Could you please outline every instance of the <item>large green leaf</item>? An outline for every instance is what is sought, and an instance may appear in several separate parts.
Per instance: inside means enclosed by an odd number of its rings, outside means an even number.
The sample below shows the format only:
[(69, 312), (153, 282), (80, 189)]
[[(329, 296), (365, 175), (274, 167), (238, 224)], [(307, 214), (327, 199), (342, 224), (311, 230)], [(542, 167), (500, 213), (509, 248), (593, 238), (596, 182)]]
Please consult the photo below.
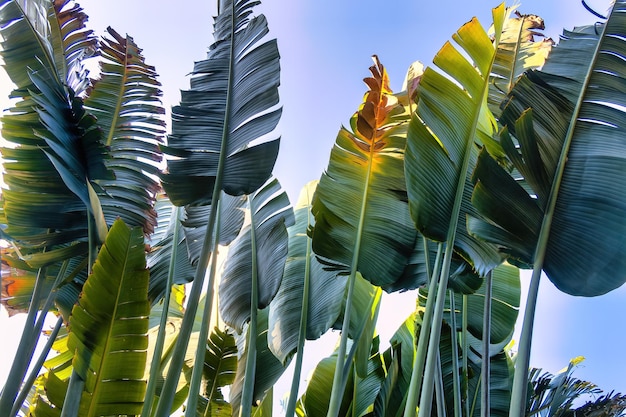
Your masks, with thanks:
[(475, 176), (477, 183), (473, 200), (488, 223), (476, 219), (472, 227), (479, 236), (502, 245), (513, 258), (542, 269), (558, 288), (570, 294), (586, 296), (600, 295), (618, 287), (626, 281), (626, 258), (622, 255), (626, 239), (626, 223), (622, 218), (626, 208), (626, 197), (623, 191), (626, 187), (625, 118), (626, 90), (622, 87), (626, 76), (626, 2), (618, 1), (605, 25), (580, 28), (572, 32), (565, 32), (561, 42), (553, 51), (543, 70), (530, 73), (518, 83), (501, 118), (507, 126), (501, 137), (508, 158), (532, 189), (524, 190), (508, 172), (483, 154)]
[(263, 15), (251, 17), (251, 10), (258, 2), (247, 0), (228, 0), (221, 3), (221, 11), (215, 22), (215, 42), (210, 48), (206, 59), (196, 63), (192, 75), (190, 90), (182, 92), (181, 104), (172, 109), (172, 132), (164, 149), (167, 154), (177, 158), (168, 162), (168, 171), (162, 175), (163, 185), (171, 200), (178, 206), (194, 203), (210, 203), (216, 181), (219, 177), (219, 188), (232, 195), (250, 194), (264, 184), (270, 176), (277, 156), (279, 140), (274, 139), (251, 143), (256, 139), (273, 132), (282, 111), (278, 108), (279, 58), (276, 40), (268, 40), (264, 38), (268, 31), (266, 19)]
[[(220, 199), (219, 225), (219, 245), (228, 246), (239, 234), (244, 223), (246, 202), (247, 200), (245, 196), (231, 196), (222, 192)], [(207, 220), (210, 216), (212, 206), (209, 205), (205, 206), (185, 206), (185, 217), (182, 221), (183, 229), (189, 258), (192, 264), (196, 264), (200, 256), (201, 251), (204, 238), (207, 231)]]
[(412, 253), (416, 238), (416, 233), (412, 224), (406, 200), (404, 173), (404, 152), (408, 114), (391, 93), (388, 77), (385, 69), (375, 56), (375, 64), (369, 68), (373, 76), (364, 79), (369, 89), (359, 110), (351, 119), (351, 130), (342, 127), (332, 149), (328, 168), (321, 178), (313, 200), (312, 211), (315, 217), (315, 225), (313, 229), (313, 250), (318, 255), (343, 265), (351, 272), (358, 271), (368, 280), (379, 286), (390, 285), (399, 279)]
[(287, 227), (293, 224), (293, 215), (286, 192), (282, 191), (279, 183), (275, 179), (269, 182), (249, 198), (251, 224), (245, 226), (241, 233), (231, 244), (219, 287), (219, 306), (224, 322), (241, 332), (245, 323), (250, 319), (253, 286), (252, 280), (257, 279), (258, 295), (258, 304), (256, 308), (262, 309), (268, 306), (276, 294), (281, 283), (287, 252), (288, 237)]
[(130, 229), (119, 219), (112, 227), (94, 265), (92, 274), (86, 282), (78, 302), (73, 309), (69, 324), (69, 335), (66, 346), (60, 349), (61, 354), (46, 364), (50, 370), (45, 388), (49, 404), (41, 404), (46, 408), (50, 407), (55, 415), (59, 415), (64, 400), (70, 368), (86, 381), (80, 404), (80, 416), (92, 416), (118, 414), (136, 414), (140, 411), (145, 390), (144, 372), (147, 354), (149, 302), (147, 298), (148, 272), (146, 268), (142, 232), (140, 228)]
[[(0, 32), (2, 36), (2, 54), (5, 70), (17, 88), (12, 95), (20, 100), (2, 117), (2, 137), (12, 145), (2, 149), (4, 174), (3, 178), (9, 189), (3, 191), (3, 207), (8, 227), (7, 232), (23, 246), (49, 246), (87, 237), (87, 221), (84, 206), (89, 198), (84, 176), (79, 180), (83, 185), (78, 193), (82, 198), (83, 205), (67, 184), (73, 184), (72, 175), (68, 176), (68, 169), (81, 175), (89, 171), (91, 180), (100, 177), (102, 163), (97, 163), (88, 168), (75, 160), (76, 156), (96, 163), (101, 151), (96, 149), (96, 131), (91, 128), (92, 121), (83, 115), (80, 103), (72, 89), (63, 86), (75, 84), (58, 74), (71, 76), (58, 69), (67, 65), (76, 69), (92, 42), (80, 19), (72, 20), (82, 13), (78, 7), (66, 12), (54, 9), (50, 1), (32, 1), (27, 9), (22, 9), (22, 3), (17, 1), (1, 1), (0, 6)], [(64, 40), (53, 30), (69, 19), (72, 23), (63, 28)], [(70, 146), (77, 139), (86, 146), (84, 154)], [(32, 94), (39, 96), (39, 105), (33, 101)], [(58, 160), (66, 157), (70, 155), (64, 166)], [(67, 132), (59, 126), (72, 127)], [(57, 149), (51, 147), (53, 141)], [(39, 87), (33, 83), (38, 80)]]
[(111, 223), (119, 216), (130, 226), (141, 226), (147, 236), (152, 233), (156, 224), (156, 213), (153, 208), (156, 195), (160, 187), (155, 177), (158, 173), (158, 165), (163, 157), (158, 146), (163, 142), (165, 122), (161, 116), (166, 112), (160, 102), (161, 90), (154, 67), (147, 65), (141, 51), (130, 36), (123, 37), (109, 27), (107, 32), (111, 38), (104, 38), (100, 44), (100, 53), (103, 59), (100, 63), (100, 77), (89, 91), (84, 104), (97, 119), (97, 124), (103, 133), (102, 142), (110, 149), (110, 157), (104, 162), (116, 174), (114, 179), (98, 182), (104, 190), (100, 198), (107, 221)]
[(304, 304), (306, 307), (305, 331), (307, 340), (315, 340), (332, 327), (339, 317), (345, 290), (346, 281), (344, 277), (337, 276), (337, 272), (326, 269), (313, 252), (307, 230), (314, 221), (310, 212), (312, 195), (318, 182), (312, 182), (302, 189), (298, 202), (295, 207), (295, 224), (288, 228), (289, 240), (287, 258), (281, 285), (275, 298), (270, 304), (268, 342), (270, 349), (284, 363), (297, 348)]
[(477, 144), (492, 136), (495, 122), (487, 104), (491, 76), (504, 20), (504, 5), (494, 9), (494, 20), (495, 42), (491, 40), (477, 19), (473, 19), (460, 28), (453, 36), (462, 53), (448, 41), (432, 60), (439, 70), (428, 67), (422, 77), (418, 94), (418, 106), (408, 131), (405, 168), (409, 201), (412, 216), (416, 226), (426, 237), (438, 241), (446, 241), (467, 258), (479, 273), (483, 274), (501, 262), (495, 246), (469, 236), (465, 224), (465, 215), (476, 212), (470, 203), (472, 186), (469, 175), (476, 161), (478, 150)]
[[(173, 355), (172, 362), (164, 388), (164, 395), (157, 408), (157, 414), (167, 412), (171, 407), (174, 380), (183, 363), (185, 349), (192, 327), (191, 317), (195, 315), (211, 253), (215, 250), (220, 227), (216, 221), (222, 191), (232, 195), (252, 194), (270, 178), (277, 155), (279, 142), (274, 131), (281, 113), (278, 103), (279, 57), (276, 40), (267, 40), (268, 27), (264, 16), (252, 14), (257, 1), (243, 0), (226, 0), (221, 2), (214, 26), (214, 42), (209, 49), (207, 59), (196, 63), (191, 79), (191, 89), (182, 93), (181, 104), (172, 110), (172, 131), (165, 152), (172, 157), (165, 172), (161, 176), (163, 186), (175, 205), (212, 205), (193, 283), (189, 296), (188, 307), (190, 314), (183, 319), (180, 338)], [(261, 296), (272, 295), (261, 302), (268, 304), (277, 289), (277, 285)], [(215, 285), (215, 274), (210, 273), (208, 286), (211, 292)], [(253, 296), (241, 302), (254, 305)], [(205, 325), (210, 321), (210, 313), (206, 313)], [(258, 264), (263, 267), (270, 266), (263, 260)], [(246, 389), (243, 394), (248, 395), (251, 391)], [(214, 302), (210, 296), (206, 303)]]

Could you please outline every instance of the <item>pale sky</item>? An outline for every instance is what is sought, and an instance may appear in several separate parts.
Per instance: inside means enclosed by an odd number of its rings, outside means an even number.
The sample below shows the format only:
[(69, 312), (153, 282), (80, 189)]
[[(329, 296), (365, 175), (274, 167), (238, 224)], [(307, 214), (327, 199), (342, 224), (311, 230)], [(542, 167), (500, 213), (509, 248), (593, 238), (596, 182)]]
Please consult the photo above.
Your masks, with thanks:
[[(499, 3), (480, 0), (394, 0), (383, 2), (368, 0), (265, 0), (260, 9), (268, 16), (270, 35), (277, 37), (281, 56), (281, 95), (283, 115), (279, 128), (282, 136), (281, 149), (275, 172), (294, 203), (301, 187), (312, 179), (317, 179), (327, 164), (330, 151), (340, 125), (346, 123), (361, 101), (366, 88), (361, 79), (367, 76), (372, 54), (377, 54), (390, 73), (392, 89), (400, 89), (408, 65), (417, 59), (428, 65), (437, 51), (463, 23), (476, 16), (486, 28), (490, 25), (490, 9)], [(626, 393), (626, 356), (622, 353), (626, 342), (626, 332), (619, 324), (624, 317), (626, 291), (623, 287), (605, 296), (591, 299), (563, 295), (544, 279), (539, 297), (531, 365), (556, 373), (575, 356), (585, 356), (586, 360), (575, 373), (578, 378), (591, 380), (607, 392), (613, 390)], [(90, 18), (88, 26), (101, 36), (109, 25), (122, 34), (129, 33), (143, 50), (147, 63), (155, 66), (164, 87), (164, 103), (167, 109), (178, 103), (180, 89), (189, 87), (186, 75), (191, 71), (195, 60), (203, 59), (212, 39), (212, 17), (215, 12), (215, 1), (186, 0), (183, 8), (165, 0), (82, 0), (81, 4)], [(520, 2), (519, 12), (536, 14), (544, 17), (547, 35), (556, 38), (563, 28), (592, 23), (597, 20), (576, 0), (529, 0)], [(383, 302), (384, 311), (379, 320), (380, 339), (386, 341), (413, 308), (415, 293), (387, 296)], [(0, 385), (5, 380), (11, 348), (3, 343), (0, 364)], [(0, 108), (6, 108), (7, 81), (3, 72), (0, 76)], [(609, 7), (609, 0), (588, 0), (587, 4), (603, 14)], [(335, 334), (324, 340), (325, 347), (316, 346), (315, 351), (331, 354)], [(1, 330), (5, 335), (9, 325), (2, 310), (0, 317)], [(275, 392), (275, 398), (282, 398), (282, 392)]]

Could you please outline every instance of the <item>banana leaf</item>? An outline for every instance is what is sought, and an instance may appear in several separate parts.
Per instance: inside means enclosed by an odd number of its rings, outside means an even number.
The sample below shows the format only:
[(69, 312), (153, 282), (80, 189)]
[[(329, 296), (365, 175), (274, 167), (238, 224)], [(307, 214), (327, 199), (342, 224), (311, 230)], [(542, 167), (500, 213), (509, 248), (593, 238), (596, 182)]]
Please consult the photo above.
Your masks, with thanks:
[(517, 84), (502, 115), (502, 121), (508, 126), (500, 138), (510, 161), (531, 187), (530, 191), (523, 189), (507, 171), (496, 164), (486, 155), (482, 155), (474, 177), (476, 184), (473, 200), (486, 222), (478, 218), (471, 223), (475, 233), (483, 238), (503, 246), (506, 253), (515, 260), (544, 270), (549, 279), (561, 290), (572, 295), (591, 296), (603, 294), (620, 286), (626, 281), (626, 260), (623, 255), (626, 227), (620, 216), (626, 208), (626, 199), (621, 191), (625, 185), (623, 173), (626, 169), (626, 158), (620, 150), (626, 147), (623, 121), (626, 92), (618, 82), (626, 77), (626, 65), (616, 57), (625, 55), (623, 11), (626, 7), (625, 2), (616, 2), (610, 18), (602, 27), (587, 27), (564, 33), (563, 39), (554, 49), (543, 70), (530, 73)]
[(164, 188), (175, 205), (206, 204), (211, 202), (215, 184), (219, 177), (219, 188), (232, 195), (251, 194), (269, 179), (277, 156), (279, 139), (272, 139), (251, 143), (256, 139), (272, 132), (277, 124), (282, 110), (278, 109), (279, 57), (276, 40), (267, 40), (263, 37), (268, 33), (267, 22), (263, 15), (251, 16), (252, 8), (257, 2), (246, 0), (229, 0), (224, 2), (215, 23), (215, 42), (209, 49), (207, 59), (197, 62), (191, 75), (191, 90), (183, 91), (180, 105), (172, 109), (172, 133), (169, 137), (167, 147), (163, 147), (165, 153), (177, 158), (168, 162), (167, 172), (161, 176)]
[[(268, 344), (273, 353), (284, 363), (297, 350), (301, 329), (301, 320), (304, 320), (304, 332), (307, 340), (316, 340), (335, 324), (339, 316), (343, 298), (345, 294), (346, 279), (336, 272), (325, 268), (313, 252), (307, 231), (313, 222), (310, 210), (312, 198), (317, 181), (308, 184), (301, 192), (299, 200), (295, 207), (295, 224), (288, 228), (289, 239), (287, 259), (280, 288), (269, 307), (269, 321)], [(306, 315), (303, 319), (302, 312), (306, 304)]]
[(545, 28), (544, 21), (540, 16), (529, 14), (522, 14), (515, 7), (507, 7), (507, 14), (509, 14), (504, 23), (491, 75), (491, 82), (488, 99), (489, 108), (496, 117), (500, 117), (502, 104), (518, 79), (522, 76), (525, 71), (538, 68), (542, 66), (550, 52), (554, 42), (549, 38), (545, 38), (542, 32)]
[(141, 226), (144, 230), (145, 235), (151, 235), (156, 225), (156, 213), (153, 207), (160, 186), (155, 178), (158, 173), (162, 155), (158, 145), (162, 143), (165, 132), (165, 122), (162, 117), (165, 111), (159, 100), (162, 94), (154, 67), (147, 65), (140, 49), (130, 36), (123, 37), (109, 27), (107, 31), (109, 36), (102, 39), (100, 43), (100, 77), (88, 91), (85, 106), (97, 119), (97, 125), (103, 132), (102, 142), (109, 149), (110, 155), (104, 163), (114, 174), (116, 178), (98, 182), (103, 189), (100, 198), (106, 219), (109, 224), (120, 216), (129, 226)]
[[(98, 257), (91, 276), (87, 280), (78, 302), (73, 309), (69, 324), (69, 336), (66, 341), (66, 348), (61, 350), (61, 354), (45, 365), (51, 370), (47, 375), (46, 390), (47, 402), (38, 401), (38, 407), (46, 408), (46, 415), (54, 409), (54, 415), (61, 415), (68, 386), (70, 358), (72, 372), (78, 373), (86, 381), (85, 388), (81, 396), (80, 415), (136, 414), (140, 411), (145, 391), (144, 370), (147, 356), (149, 303), (147, 298), (148, 272), (145, 268), (145, 261), (142, 232), (140, 228), (130, 229), (119, 219), (112, 227)], [(45, 412), (36, 410), (35, 415)]]
[(386, 70), (375, 56), (375, 64), (369, 68), (373, 76), (364, 79), (369, 89), (359, 110), (351, 119), (351, 130), (342, 127), (332, 150), (328, 168), (321, 178), (313, 200), (312, 211), (315, 217), (315, 225), (312, 233), (314, 253), (344, 266), (348, 270), (356, 270), (375, 285), (383, 286), (392, 284), (402, 273), (412, 252), (417, 237), (411, 222), (406, 201), (403, 161), (408, 114), (392, 95)]
[(243, 326), (250, 318), (253, 287), (252, 280), (256, 279), (258, 290), (258, 303), (255, 308), (263, 309), (268, 306), (278, 291), (282, 278), (287, 252), (288, 236), (286, 228), (294, 223), (293, 213), (287, 196), (275, 178), (248, 198), (250, 209), (251, 224), (244, 227), (241, 233), (231, 244), (219, 287), (219, 304), (222, 320), (239, 332), (243, 331)]

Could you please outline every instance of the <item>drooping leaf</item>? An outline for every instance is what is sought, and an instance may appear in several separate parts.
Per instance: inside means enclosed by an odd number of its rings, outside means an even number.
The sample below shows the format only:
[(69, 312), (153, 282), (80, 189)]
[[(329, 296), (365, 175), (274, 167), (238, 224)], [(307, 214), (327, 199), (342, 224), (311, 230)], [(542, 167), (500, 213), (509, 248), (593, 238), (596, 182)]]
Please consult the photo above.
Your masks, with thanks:
[[(76, 185), (68, 173), (68, 169), (83, 175), (88, 171), (90, 180), (98, 179), (103, 174), (100, 154), (89, 117), (85, 117), (79, 101), (71, 88), (63, 87), (71, 83), (59, 74), (64, 74), (60, 67), (66, 65), (80, 65), (79, 61), (87, 55), (77, 51), (88, 47), (83, 42), (89, 35), (84, 32), (81, 24), (67, 26), (63, 29), (69, 38), (62, 40), (50, 30), (61, 23), (56, 19), (72, 18), (64, 13), (57, 15), (51, 1), (29, 1), (27, 9), (18, 1), (0, 1), (0, 31), (2, 35), (2, 55), (6, 72), (17, 87), (12, 96), (19, 99), (2, 117), (2, 136), (10, 145), (2, 149), (4, 174), (3, 179), (8, 187), (3, 193), (3, 209), (9, 235), (25, 247), (47, 247), (87, 238), (87, 219), (84, 204), (90, 204), (89, 189), (84, 176), (78, 180), (84, 183), (77, 196), (67, 185)], [(65, 53), (74, 48), (78, 55), (54, 56), (53, 47)], [(82, 150), (70, 149), (69, 143), (76, 140), (86, 147)], [(94, 164), (88, 168), (81, 162), (76, 163), (76, 154)], [(68, 156), (67, 151), (71, 155), (64, 166), (59, 160)], [(33, 94), (39, 97), (39, 103), (33, 101)], [(50, 147), (53, 141), (57, 149)]]
[(116, 178), (98, 183), (105, 191), (99, 195), (107, 221), (111, 223), (119, 216), (130, 226), (141, 226), (147, 236), (152, 233), (156, 224), (156, 213), (153, 207), (160, 187), (155, 178), (158, 173), (162, 155), (158, 145), (163, 143), (165, 121), (161, 118), (165, 111), (160, 101), (162, 93), (155, 69), (146, 63), (141, 50), (130, 36), (123, 37), (110, 27), (106, 30), (111, 38), (104, 38), (100, 44), (100, 52), (103, 59), (100, 63), (100, 77), (89, 90), (85, 105), (97, 119), (97, 124), (103, 133), (102, 142), (110, 149), (110, 156), (105, 162), (108, 168), (114, 172)]
[(502, 115), (502, 121), (508, 127), (501, 136), (502, 144), (510, 161), (530, 186), (530, 190), (522, 188), (508, 172), (483, 154), (475, 175), (476, 187), (472, 200), (487, 221), (473, 218), (471, 224), (476, 234), (503, 247), (505, 252), (515, 260), (541, 268), (558, 288), (569, 294), (588, 296), (600, 295), (620, 286), (626, 281), (626, 259), (623, 255), (626, 227), (621, 215), (626, 209), (626, 197), (622, 191), (626, 185), (624, 174), (626, 169), (624, 107), (626, 92), (622, 85), (626, 77), (625, 2), (617, 1), (609, 19), (603, 26), (586, 27), (564, 33), (563, 40), (553, 51), (542, 71), (531, 72), (517, 84)]
[(182, 93), (181, 104), (172, 109), (172, 133), (164, 150), (167, 154), (178, 158), (168, 162), (168, 171), (162, 175), (163, 186), (175, 205), (210, 204), (216, 179), (220, 178), (219, 188), (232, 195), (251, 194), (269, 179), (277, 156), (279, 140), (273, 139), (252, 143), (256, 139), (273, 132), (282, 111), (278, 108), (279, 56), (276, 41), (264, 38), (268, 31), (267, 23), (264, 15), (252, 16), (252, 8), (258, 2), (247, 0), (227, 0), (221, 4), (220, 12), (215, 21), (215, 42), (210, 48), (206, 59), (197, 63), (192, 73), (191, 89)]
[[(281, 285), (277, 294), (270, 304), (269, 319), (268, 344), (273, 353), (284, 363), (297, 348), (303, 303), (307, 302), (306, 339), (315, 340), (332, 327), (339, 317), (346, 284), (346, 278), (337, 276), (337, 272), (326, 269), (313, 252), (307, 231), (313, 221), (310, 210), (312, 198), (317, 181), (308, 184), (301, 192), (299, 200), (295, 207), (295, 224), (288, 228), (289, 237), (287, 258)], [(305, 285), (308, 285), (308, 298), (304, 301)]]
[(252, 278), (256, 277), (258, 289), (258, 308), (262, 309), (268, 306), (276, 294), (281, 283), (287, 252), (288, 237), (287, 227), (294, 223), (293, 214), (286, 194), (276, 179), (269, 182), (258, 191), (249, 197), (251, 224), (244, 227), (239, 236), (231, 244), (219, 288), (220, 311), (224, 322), (241, 332), (244, 324), (250, 317), (252, 294)]
[(178, 217), (177, 210), (166, 197), (161, 196), (157, 200), (155, 207), (158, 223), (155, 233), (151, 235), (150, 248), (147, 254), (147, 264), (150, 271), (149, 298), (153, 302), (161, 299), (165, 293), (167, 284), (168, 275), (170, 271), (170, 263), (176, 250), (173, 280), (173, 284), (184, 284), (192, 281), (195, 271), (187, 255), (184, 239), (180, 238), (178, 242), (174, 242), (173, 231), (174, 223), (181, 221)]
[[(205, 234), (207, 233), (207, 222), (210, 216), (212, 206), (185, 206), (185, 217), (182, 221), (186, 245), (188, 252), (188, 256), (192, 264), (196, 264), (199, 258)], [(223, 193), (220, 199), (220, 220), (219, 243), (221, 245), (228, 246), (239, 234), (244, 223), (246, 199), (244, 196), (233, 196)]]

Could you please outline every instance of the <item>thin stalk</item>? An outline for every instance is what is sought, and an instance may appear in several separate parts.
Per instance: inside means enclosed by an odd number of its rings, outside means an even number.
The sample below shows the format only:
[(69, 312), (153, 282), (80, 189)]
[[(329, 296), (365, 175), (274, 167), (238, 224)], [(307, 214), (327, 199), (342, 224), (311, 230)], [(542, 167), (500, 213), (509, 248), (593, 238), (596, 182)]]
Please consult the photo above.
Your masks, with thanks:
[(250, 227), (251, 241), (251, 266), (252, 270), (251, 283), (251, 301), (250, 312), (251, 316), (247, 331), (246, 352), (246, 362), (239, 414), (240, 417), (247, 417), (251, 415), (254, 392), (254, 384), (256, 376), (257, 340), (258, 330), (258, 282), (257, 257), (256, 226), (254, 216), (255, 211), (250, 198), (251, 223)]
[(34, 333), (34, 327), (40, 299), (43, 283), (45, 279), (45, 267), (38, 270), (34, 287), (27, 315), (14, 360), (8, 375), (5, 386), (0, 395), (0, 415), (9, 416), (29, 366), (31, 362), (38, 338), (35, 336), (39, 333)]
[[(212, 311), (212, 302), (205, 298), (205, 302), (199, 334), (194, 363), (187, 402), (187, 406), (185, 414), (186, 417), (197, 417), (197, 405), (201, 387), (208, 336)], [(219, 202), (216, 208), (218, 212), (217, 223), (217, 227), (212, 247), (216, 248), (219, 242), (220, 208), (221, 204)], [(211, 277), (215, 276), (217, 268), (217, 252), (215, 251), (211, 259), (211, 267), (209, 273)], [(206, 408), (210, 408), (210, 398)]]
[(71, 374), (63, 406), (60, 417), (78, 417), (80, 402), (84, 388), (85, 380), (79, 376), (75, 369), (74, 369)]
[[(557, 200), (562, 181), (570, 147), (573, 139), (582, 105), (585, 103), (585, 92), (588, 88), (603, 42), (609, 22), (606, 22), (603, 27), (587, 70), (581, 86), (579, 95), (570, 119), (552, 184), (534, 255), (534, 262), (530, 285), (520, 339), (520, 347), (517, 355), (509, 414), (510, 417), (524, 417), (527, 392), (527, 383), (530, 363), (530, 353), (532, 342), (532, 332), (540, 279), (545, 259), (546, 251)], [(613, 10), (609, 17), (611, 21)]]
[(483, 350), (481, 368), (481, 378), (482, 382), (481, 397), (481, 417), (490, 417), (490, 344), (491, 322), (492, 281), (492, 271), (490, 271), (485, 278), (485, 295), (483, 319)]
[(461, 399), (461, 388), (459, 371), (458, 348), (456, 316), (455, 295), (453, 290), (449, 290), (450, 306), (450, 318), (452, 354), (453, 382), (454, 406), (454, 413), (455, 417), (461, 417), (462, 412)]
[(308, 319), (308, 312), (311, 268), (312, 241), (308, 236), (307, 239), (303, 291), (300, 323), (295, 365), (290, 392), (285, 417), (290, 417), (295, 415), (295, 411), (298, 394), (304, 354), (304, 348)]
[[(436, 362), (441, 333), (441, 329), (439, 325), (432, 325), (430, 328), (429, 342), (425, 368), (424, 381), (420, 398), (418, 416), (423, 417), (430, 416), (432, 401)], [(432, 323), (437, 324), (442, 322), (446, 296), (448, 279), (453, 248), (454, 237), (447, 242), (437, 292)], [(453, 221), (454, 225), (454, 229), (456, 229), (456, 222)], [(450, 234), (455, 235), (455, 230)]]
[(468, 417), (470, 416), (469, 409), (469, 402), (468, 397), (469, 393), (468, 388), (469, 384), (468, 383), (469, 378), (468, 367), (468, 351), (469, 347), (468, 340), (468, 297), (465, 293), (463, 296), (462, 313), (462, 374), (464, 379), (465, 393), (464, 397), (466, 398), (465, 405), (465, 415)]
[(180, 231), (180, 216), (183, 210), (179, 207), (176, 207), (172, 240), (172, 252), (170, 256), (170, 260), (165, 295), (163, 301), (163, 310), (161, 314), (158, 331), (152, 358), (145, 398), (141, 413), (141, 417), (150, 417), (153, 405), (157, 381), (161, 368), (161, 359), (165, 342), (165, 336), (167, 325), (168, 314), (174, 275), (176, 274), (175, 267), (177, 262)]
[(28, 377), (25, 381), (21, 390), (14, 404), (10, 416), (16, 416), (29, 393), (40, 371), (63, 324), (63, 319), (60, 315), (55, 326), (50, 335), (38, 359), (35, 363)]
[[(54, 300), (55, 291), (50, 291), (41, 309), (33, 326), (30, 330), (33, 339), (29, 357), (29, 363), (34, 354), (37, 345), (39, 341), (39, 336), (42, 332), (45, 320)], [(29, 392), (33, 382), (28, 383), (30, 376), (22, 385), (18, 392), (17, 397), (11, 411), (10, 417), (13, 417), (18, 411)], [(62, 265), (56, 278), (52, 288), (56, 288), (61, 281), (67, 271), (68, 261), (66, 260)], [(44, 361), (37, 361), (33, 367), (30, 375), (35, 374), (35, 379)], [(23, 379), (27, 371), (25, 369)], [(45, 354), (43, 358), (45, 362)]]
[(334, 374), (331, 395), (327, 417), (338, 417), (341, 402), (343, 395), (345, 382), (343, 376), (343, 371), (346, 358), (345, 358), (347, 347), (348, 333), (350, 322), (350, 314), (352, 306), (352, 300), (356, 278), (356, 270), (352, 268), (348, 281), (348, 289), (341, 334), (340, 344), (338, 350), (337, 361)]
[(426, 326), (432, 322), (433, 310), (435, 299), (432, 295), (436, 292), (438, 281), (439, 270), (441, 262), (443, 244), (439, 243), (433, 272), (430, 276), (430, 280), (428, 292), (428, 296), (418, 341), (415, 360), (414, 359), (409, 389), (404, 411), (404, 417), (414, 417), (416, 413), (418, 398), (422, 384), (423, 374), (426, 358), (427, 351), (424, 347), (428, 345), (428, 341), (429, 333)]
[[(157, 406), (156, 415), (161, 416), (169, 415), (173, 404), (175, 391), (183, 364), (189, 339), (193, 329), (194, 321), (203, 287), (204, 281), (209, 259), (213, 250), (212, 241), (216, 220), (217, 210), (211, 210), (207, 225), (207, 229), (190, 293), (186, 312), (183, 318), (179, 335), (159, 402)], [(213, 208), (217, 207), (220, 200), (223, 181), (223, 175), (226, 158), (226, 152), (229, 135), (230, 119), (232, 100), (234, 57), (235, 15), (235, 1), (232, 5), (231, 38), (229, 62), (229, 75), (223, 128), (217, 170), (211, 204)], [(209, 277), (208, 287), (211, 297), (207, 293), (206, 302), (212, 303), (212, 296), (215, 283), (214, 277)]]
[(437, 374), (434, 382), (435, 384), (435, 393), (437, 409), (437, 413), (438, 417), (446, 417), (445, 397), (445, 393), (444, 389), (442, 372), (441, 359), (439, 352), (437, 355), (437, 364), (436, 362)]
[(530, 353), (532, 342), (532, 336), (535, 312), (538, 296), (542, 264), (535, 263), (529, 288), (520, 338), (520, 347), (517, 354), (510, 407), (509, 413), (510, 417), (521, 417), (525, 414), (527, 391), (528, 370), (530, 359)]

